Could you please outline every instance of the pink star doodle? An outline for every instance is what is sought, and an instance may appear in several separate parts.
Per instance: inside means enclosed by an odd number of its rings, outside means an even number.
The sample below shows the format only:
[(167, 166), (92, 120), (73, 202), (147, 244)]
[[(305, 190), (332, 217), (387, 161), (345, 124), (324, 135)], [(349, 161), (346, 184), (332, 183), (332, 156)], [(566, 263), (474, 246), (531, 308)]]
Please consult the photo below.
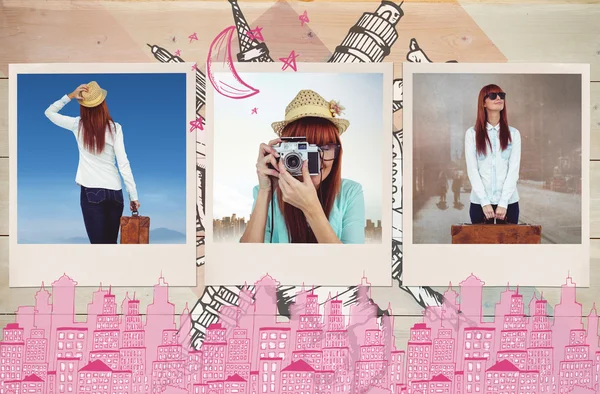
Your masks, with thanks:
[(297, 64), (295, 59), (300, 55), (295, 54), (295, 50), (292, 50), (287, 58), (280, 58), (278, 59), (284, 63), (282, 67), (282, 71), (286, 70), (289, 66), (290, 67), (295, 71), (297, 71)]
[(257, 107), (253, 108), (251, 114), (257, 114), (257, 108), (255, 108)]
[(197, 33), (195, 32), (189, 36), (187, 37), (190, 39), (190, 43), (194, 40), (198, 40)]
[(309, 23), (309, 19), (307, 15), (307, 11), (303, 11), (305, 12), (303, 14), (299, 16), (299, 20), (301, 21), (301, 26), (304, 26), (304, 23)]
[(197, 65), (195, 62), (192, 66), (192, 70), (194, 71), (197, 71)]
[(258, 25), (256, 28), (249, 31), (248, 31), (247, 35), (248, 35), (250, 39), (255, 40), (264, 41), (264, 39), (261, 32), (262, 31), (262, 27), (258, 27)]
[(181, 51), (179, 49), (175, 51), (175, 55), (179, 57), (181, 55)]
[(195, 120), (190, 122), (190, 126), (191, 126), (190, 132), (192, 132), (199, 128), (200, 131), (204, 130), (203, 125), (203, 118), (200, 114), (199, 116), (200, 117)]

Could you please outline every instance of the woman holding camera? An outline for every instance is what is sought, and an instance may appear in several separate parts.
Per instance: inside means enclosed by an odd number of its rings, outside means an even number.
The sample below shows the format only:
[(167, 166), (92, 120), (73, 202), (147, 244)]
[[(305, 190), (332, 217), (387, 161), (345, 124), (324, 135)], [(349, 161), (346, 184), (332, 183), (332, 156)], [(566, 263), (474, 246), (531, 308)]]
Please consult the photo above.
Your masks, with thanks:
[[(253, 190), (254, 204), (249, 222), (240, 240), (243, 243), (328, 243), (361, 244), (365, 242), (365, 207), (362, 186), (358, 183), (341, 177), (342, 146), (340, 136), (349, 127), (349, 122), (338, 117), (343, 109), (338, 103), (333, 100), (329, 102), (312, 90), (302, 90), (287, 107), (284, 121), (272, 123), (272, 127), (279, 137), (266, 144), (261, 144), (256, 165), (259, 183)], [(320, 152), (320, 174), (310, 176), (307, 160), (302, 164), (302, 176), (294, 177), (289, 173), (274, 146), (287, 137), (304, 137), (309, 144), (318, 145)]]

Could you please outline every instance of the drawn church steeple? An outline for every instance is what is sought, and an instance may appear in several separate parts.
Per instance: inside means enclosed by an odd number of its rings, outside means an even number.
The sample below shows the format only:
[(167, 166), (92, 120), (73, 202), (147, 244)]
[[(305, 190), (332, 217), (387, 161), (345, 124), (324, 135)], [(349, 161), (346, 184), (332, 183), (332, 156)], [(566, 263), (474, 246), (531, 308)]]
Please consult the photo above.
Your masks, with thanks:
[(268, 48), (264, 42), (260, 42), (255, 38), (249, 36), (248, 33), (251, 30), (238, 4), (237, 0), (229, 0), (232, 10), (234, 20), (237, 32), (240, 51), (237, 55), (237, 60), (240, 62), (274, 62), (274, 60), (270, 57)]

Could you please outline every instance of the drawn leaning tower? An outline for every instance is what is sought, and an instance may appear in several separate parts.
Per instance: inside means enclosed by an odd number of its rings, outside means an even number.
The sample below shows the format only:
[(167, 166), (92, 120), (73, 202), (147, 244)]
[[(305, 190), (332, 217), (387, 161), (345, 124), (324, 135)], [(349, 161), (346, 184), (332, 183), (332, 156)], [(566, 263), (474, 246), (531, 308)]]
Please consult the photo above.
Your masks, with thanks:
[(237, 0), (229, 0), (232, 8), (233, 16), (237, 32), (240, 51), (237, 55), (237, 60), (240, 62), (274, 62), (274, 60), (270, 57), (268, 48), (264, 42), (259, 42), (257, 39), (249, 37), (248, 32), (251, 30), (238, 4)]
[(381, 62), (390, 52), (392, 46), (398, 38), (398, 34), (395, 27), (404, 14), (401, 8), (402, 2), (398, 5), (390, 1), (383, 0), (375, 13), (366, 12), (360, 17), (358, 21), (350, 30), (340, 45), (336, 47), (335, 51), (328, 62), (335, 63), (372, 62)]

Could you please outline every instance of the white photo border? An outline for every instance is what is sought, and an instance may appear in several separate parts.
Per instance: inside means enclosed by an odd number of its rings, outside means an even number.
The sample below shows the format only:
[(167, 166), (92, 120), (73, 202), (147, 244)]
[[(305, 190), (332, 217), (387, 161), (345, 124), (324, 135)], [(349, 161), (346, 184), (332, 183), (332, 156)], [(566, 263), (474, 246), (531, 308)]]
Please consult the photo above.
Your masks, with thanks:
[[(206, 232), (205, 257), (205, 285), (241, 285), (267, 274), (288, 285), (301, 285), (305, 283), (315, 283), (332, 286), (347, 286), (356, 284), (356, 279), (366, 275), (372, 286), (392, 286), (391, 258), (392, 242), (392, 168), (393, 122), (392, 99), (393, 63), (363, 63), (351, 64), (298, 62), (296, 74), (300, 76), (304, 73), (329, 73), (333, 74), (356, 73), (375, 73), (383, 75), (382, 82), (383, 105), (381, 113), (373, 116), (383, 116), (383, 142), (381, 158), (382, 172), (382, 199), (381, 214), (382, 238), (381, 243), (365, 244), (294, 244), (222, 243), (213, 241), (213, 168), (214, 161), (213, 136), (214, 98), (217, 93), (211, 83), (207, 83), (206, 101), (207, 105), (206, 116), (206, 186), (205, 224)], [(282, 63), (234, 63), (235, 71), (247, 73), (254, 72), (261, 73), (294, 72), (290, 70), (282, 71)]]
[[(97, 286), (101, 283), (114, 286), (154, 286), (161, 274), (171, 286), (195, 287), (197, 283), (196, 262), (196, 132), (190, 132), (190, 122), (196, 119), (195, 110), (196, 72), (192, 69), (193, 63), (41, 63), (37, 64), (9, 64), (9, 71), (9, 276), (9, 287), (39, 287), (42, 282), (49, 284), (66, 274), (77, 282), (79, 286)], [(186, 77), (186, 130), (180, 131), (186, 133), (186, 205), (186, 244), (106, 245), (74, 244), (18, 244), (17, 239), (17, 110), (17, 76), (21, 74), (128, 74), (152, 73), (184, 73)]]
[[(590, 283), (590, 99), (590, 64), (499, 63), (403, 63), (404, 107), (403, 111), (404, 139), (403, 162), (403, 242), (403, 286), (446, 286), (450, 283), (457, 283), (472, 274), (485, 278), (485, 286), (505, 286), (509, 283), (525, 286), (555, 287), (563, 285), (565, 276), (569, 275), (578, 287), (589, 287)], [(427, 73), (450, 74), (581, 74), (582, 186), (582, 244), (507, 245), (481, 244), (464, 245), (452, 244), (413, 244), (413, 206), (412, 202), (413, 182), (413, 75)]]

